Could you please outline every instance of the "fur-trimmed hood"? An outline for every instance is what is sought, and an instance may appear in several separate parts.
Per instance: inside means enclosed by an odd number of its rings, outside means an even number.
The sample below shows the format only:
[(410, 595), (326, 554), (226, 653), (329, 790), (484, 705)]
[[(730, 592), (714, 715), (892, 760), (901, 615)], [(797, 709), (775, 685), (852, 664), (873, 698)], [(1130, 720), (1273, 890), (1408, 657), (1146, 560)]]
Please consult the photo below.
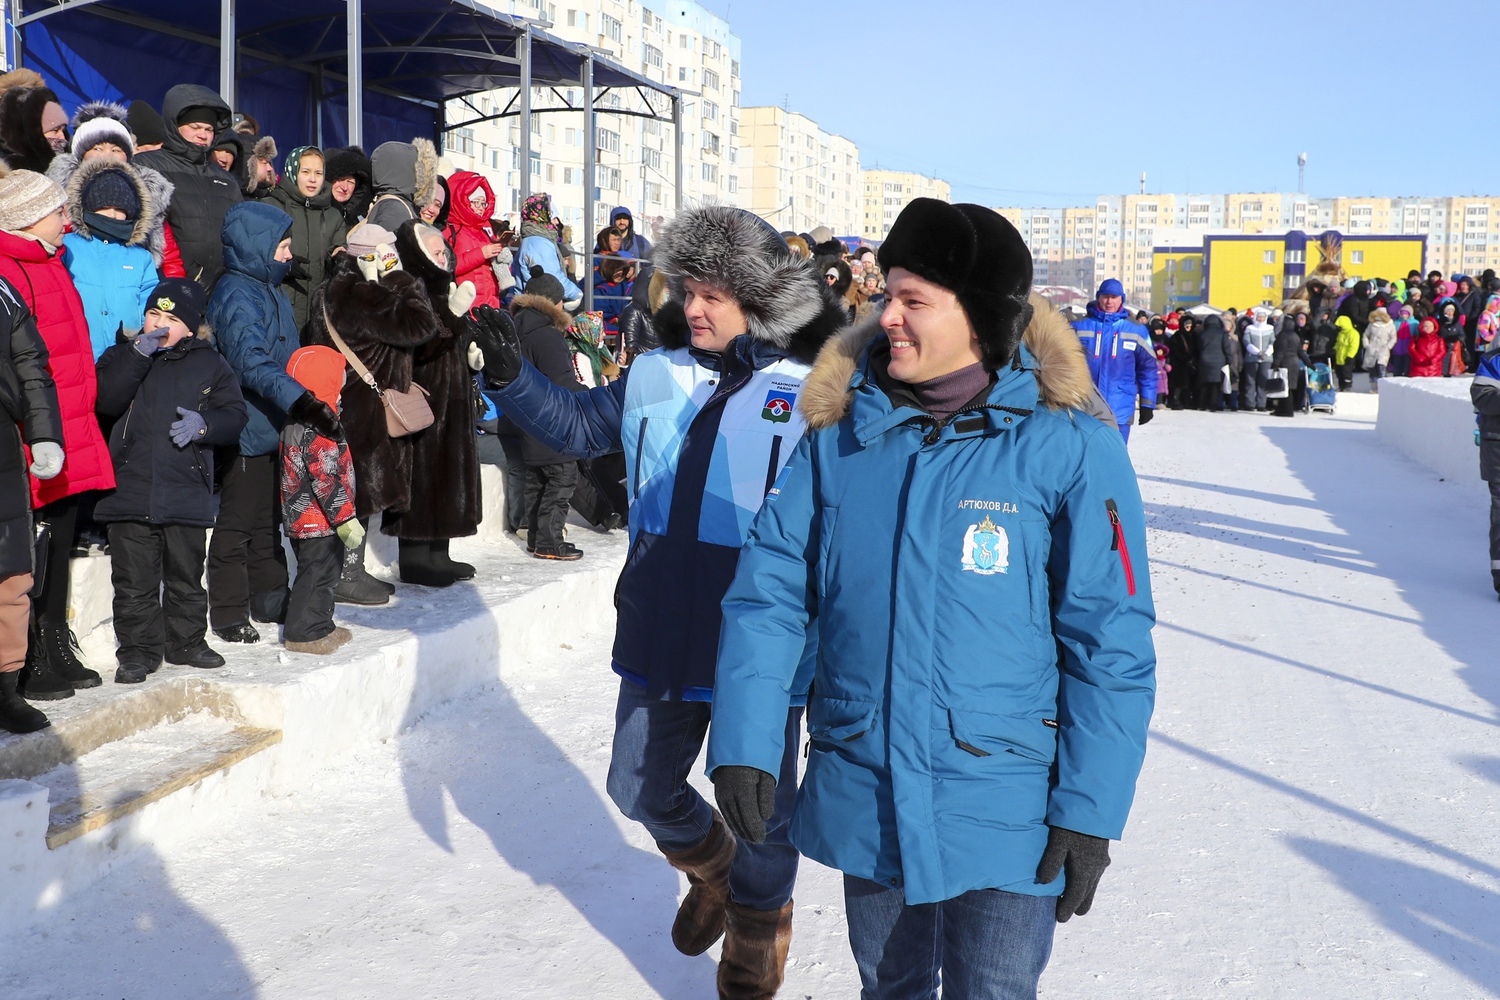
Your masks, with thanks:
[(129, 245), (148, 247), (151, 230), (161, 211), (154, 199), (151, 190), (138, 172), (129, 165), (108, 157), (96, 157), (78, 164), (65, 186), (66, 205), (74, 231), (86, 238), (94, 238), (87, 224), (83, 198), (85, 190), (94, 179), (105, 173), (113, 172), (121, 174), (135, 191), (141, 206), (132, 230)]
[[(1032, 316), (1021, 341), (1031, 357), (1041, 402), (1052, 409), (1073, 408), (1093, 413), (1097, 411), (1095, 388), (1077, 335), (1064, 316), (1040, 295), (1031, 295)], [(818, 356), (814, 369), (804, 383), (799, 405), (811, 431), (835, 426), (848, 412), (857, 372), (872, 343), (884, 334), (878, 316), (846, 329), (826, 344)]]
[(548, 317), (553, 326), (565, 333), (572, 325), (571, 319), (561, 306), (544, 297), (535, 295), (519, 294), (512, 301), (509, 308), (513, 316), (526, 308), (534, 309)]
[(428, 139), (416, 138), (409, 143), (387, 142), (377, 147), (371, 155), (372, 182), (376, 195), (396, 194), (408, 199), (418, 208), (430, 203), (436, 191), (438, 171), (438, 157), (434, 144)]
[(669, 297), (657, 319), (664, 346), (677, 347), (686, 343), (687, 323), (681, 313), (685, 280), (691, 278), (721, 287), (732, 295), (746, 317), (749, 335), (786, 352), (790, 357), (810, 362), (830, 335), (847, 322), (847, 315), (827, 291), (820, 273), (811, 263), (796, 256), (769, 223), (746, 211), (719, 204), (685, 210), (668, 224), (654, 250), (653, 265), (668, 281)]
[[(164, 228), (165, 217), (175, 189), (174, 184), (158, 171), (133, 161), (128, 165), (150, 195), (149, 203), (144, 199), (141, 220), (146, 222), (148, 229), (145, 244), (160, 268), (166, 248)], [(47, 176), (67, 191), (80, 163), (71, 153), (61, 153), (56, 156), (49, 167)]]

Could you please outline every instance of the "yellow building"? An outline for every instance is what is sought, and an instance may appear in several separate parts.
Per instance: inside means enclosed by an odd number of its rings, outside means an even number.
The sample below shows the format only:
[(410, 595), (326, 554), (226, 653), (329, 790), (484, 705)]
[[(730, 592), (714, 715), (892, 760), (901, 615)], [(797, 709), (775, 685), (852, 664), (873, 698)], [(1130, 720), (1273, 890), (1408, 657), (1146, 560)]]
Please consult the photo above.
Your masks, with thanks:
[(1153, 252), (1150, 306), (1152, 312), (1160, 314), (1191, 307), (1203, 303), (1203, 269), (1204, 247), (1156, 247)]
[[(945, 181), (915, 173), (876, 169), (868, 169), (863, 172), (863, 209), (861, 234), (865, 239), (878, 241), (886, 238), (895, 219), (903, 208), (913, 200), (922, 196), (951, 203), (951, 186)], [(1019, 227), (1019, 215), (1011, 221)]]
[[(1321, 262), (1318, 239), (1301, 231), (1247, 235), (1211, 235), (1204, 238), (1201, 264), (1203, 300), (1217, 307), (1244, 309), (1258, 305), (1277, 306), (1304, 282), (1306, 274)], [(1428, 239), (1423, 235), (1370, 235), (1342, 234), (1342, 264), (1347, 275), (1356, 280), (1379, 277), (1390, 279), (1404, 278), (1410, 269), (1422, 269)], [(1170, 246), (1157, 249), (1156, 259), (1165, 275), (1168, 260), (1191, 260), (1191, 254), (1175, 253)]]

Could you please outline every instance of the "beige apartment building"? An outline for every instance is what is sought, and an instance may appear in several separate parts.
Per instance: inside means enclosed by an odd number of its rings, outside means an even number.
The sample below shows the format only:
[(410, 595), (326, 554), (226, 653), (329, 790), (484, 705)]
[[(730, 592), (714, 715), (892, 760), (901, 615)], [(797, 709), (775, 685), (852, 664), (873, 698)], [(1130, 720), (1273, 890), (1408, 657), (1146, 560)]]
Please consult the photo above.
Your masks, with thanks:
[(740, 205), (763, 217), (780, 231), (806, 232), (824, 224), (841, 236), (859, 233), (865, 208), (858, 148), (849, 138), (827, 132), (805, 115), (775, 106), (741, 108), (739, 113)]
[(858, 233), (866, 239), (879, 241), (886, 238), (895, 219), (906, 205), (916, 198), (931, 198), (951, 203), (951, 187), (948, 182), (916, 173), (879, 169), (864, 170), (862, 223)]
[[(683, 203), (740, 203), (740, 39), (730, 31), (728, 22), (693, 0), (513, 0), (489, 4), (498, 10), (551, 22), (541, 30), (566, 40), (598, 48), (602, 55), (632, 71), (683, 91)], [(660, 95), (653, 99), (665, 122), (612, 112), (645, 110), (641, 97), (631, 91), (611, 91), (596, 99), (596, 148), (586, 152), (582, 111), (542, 109), (583, 106), (582, 88), (535, 88), (532, 94), (533, 117), (529, 168), (531, 191), (551, 193), (555, 212), (573, 229), (573, 246), (581, 248), (593, 246), (595, 233), (582, 234), (584, 157), (591, 154), (595, 164), (594, 217), (597, 228), (604, 228), (614, 205), (630, 207), (640, 230), (654, 238), (660, 226), (674, 212), (675, 139), (670, 121), (670, 102)], [(520, 212), (520, 125), (517, 117), (499, 117), (516, 93), (508, 89), (448, 103), (446, 121), (460, 126), (446, 133), (446, 167), (482, 172), (495, 188), (500, 214)]]

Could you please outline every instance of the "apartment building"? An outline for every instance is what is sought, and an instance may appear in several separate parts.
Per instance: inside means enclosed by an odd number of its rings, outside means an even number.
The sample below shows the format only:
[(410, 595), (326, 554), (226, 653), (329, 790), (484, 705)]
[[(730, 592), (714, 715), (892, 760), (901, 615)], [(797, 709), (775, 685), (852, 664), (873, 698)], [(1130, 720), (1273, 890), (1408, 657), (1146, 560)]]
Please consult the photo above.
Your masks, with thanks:
[(860, 229), (848, 232), (858, 232), (864, 239), (878, 241), (884, 240), (902, 209), (914, 199), (923, 197), (951, 202), (951, 187), (947, 182), (916, 173), (879, 169), (864, 170), (862, 221)]
[(828, 132), (807, 116), (776, 106), (740, 108), (740, 205), (765, 218), (780, 231), (805, 232), (824, 224), (843, 237), (863, 232), (864, 194), (858, 147), (848, 138)]
[[(611, 60), (648, 78), (683, 90), (683, 202), (740, 203), (740, 39), (730, 31), (728, 22), (693, 0), (516, 0), (489, 3), (495, 9), (551, 22), (543, 30), (566, 40), (595, 47)], [(532, 191), (551, 193), (555, 212), (572, 228), (575, 247), (593, 246), (594, 233), (581, 233), (584, 206), (583, 165), (589, 155), (595, 162), (594, 215), (597, 227), (604, 228), (614, 205), (629, 206), (641, 230), (652, 237), (675, 209), (675, 144), (668, 101), (659, 95), (653, 99), (665, 122), (616, 112), (646, 110), (639, 94), (615, 90), (596, 98), (596, 148), (586, 151), (582, 111), (548, 109), (582, 108), (582, 87), (569, 88), (534, 87), (529, 171)], [(516, 92), (508, 89), (448, 103), (447, 121), (462, 125), (447, 132), (445, 154), (449, 167), (485, 173), (495, 188), (500, 212), (518, 213), (520, 206), (520, 134), (518, 117), (500, 117)]]

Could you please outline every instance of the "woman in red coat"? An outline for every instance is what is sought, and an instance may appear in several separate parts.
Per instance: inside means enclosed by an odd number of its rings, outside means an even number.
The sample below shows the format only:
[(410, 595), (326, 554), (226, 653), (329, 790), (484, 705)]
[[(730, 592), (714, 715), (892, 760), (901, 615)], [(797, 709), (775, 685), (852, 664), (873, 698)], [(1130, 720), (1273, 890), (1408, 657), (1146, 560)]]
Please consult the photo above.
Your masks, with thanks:
[(1441, 377), (1447, 345), (1443, 337), (1438, 333), (1439, 325), (1436, 319), (1429, 317), (1421, 321), (1418, 334), (1412, 341), (1410, 349), (1411, 364), (1410, 377)]
[(36, 569), (40, 591), (32, 602), (33, 634), (21, 686), (27, 699), (57, 699), (72, 696), (74, 689), (100, 685), (100, 677), (78, 660), (66, 616), (70, 582), (69, 557), (74, 542), (82, 493), (115, 488), (115, 479), (109, 451), (95, 414), (97, 387), (93, 352), (82, 302), (59, 255), (66, 220), (63, 188), (34, 171), (0, 169), (0, 273), (18, 290), (33, 313), (49, 355), (48, 367), (56, 384), (63, 432), (64, 463), (61, 472), (49, 480), (31, 479), (31, 490), (40, 539)]
[(473, 283), (476, 295), (472, 308), (487, 305), (498, 308), (500, 304), (498, 283), (493, 268), (493, 261), (504, 248), (504, 244), (497, 241), (491, 223), (495, 202), (492, 189), (488, 181), (479, 174), (468, 171), (456, 171), (448, 180), (451, 197), (449, 208), (449, 221), (444, 237), (453, 253), (456, 286), (468, 280)]

